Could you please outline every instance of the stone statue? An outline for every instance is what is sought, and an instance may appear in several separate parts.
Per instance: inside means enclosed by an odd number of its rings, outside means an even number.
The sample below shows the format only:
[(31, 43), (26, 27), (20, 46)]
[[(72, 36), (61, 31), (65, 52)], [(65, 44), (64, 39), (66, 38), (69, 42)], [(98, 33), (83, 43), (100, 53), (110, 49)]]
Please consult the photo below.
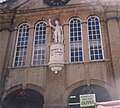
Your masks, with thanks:
[(57, 20), (55, 20), (55, 26), (51, 24), (51, 19), (49, 19), (49, 23), (50, 27), (54, 29), (54, 35), (53, 33), (54, 42), (64, 43), (63, 42), (63, 31), (62, 26), (59, 25), (59, 21)]

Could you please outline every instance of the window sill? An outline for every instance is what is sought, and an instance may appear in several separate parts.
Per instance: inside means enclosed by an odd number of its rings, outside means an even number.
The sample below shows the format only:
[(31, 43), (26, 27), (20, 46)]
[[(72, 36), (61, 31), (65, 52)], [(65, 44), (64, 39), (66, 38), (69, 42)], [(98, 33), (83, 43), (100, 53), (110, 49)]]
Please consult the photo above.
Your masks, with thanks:
[[(109, 59), (103, 59), (105, 60), (100, 60), (88, 61), (74, 62), (65, 62), (65, 65), (71, 65), (74, 64), (72, 65), (77, 64), (81, 64), (94, 63), (105, 62), (109, 62), (111, 60)], [(19, 69), (26, 68), (30, 68), (43, 67), (47, 67), (48, 65), (49, 64), (44, 64), (42, 65), (32, 65), (28, 66), (16, 67), (8, 67), (8, 69)]]
[(91, 59), (91, 61), (87, 61), (75, 62), (65, 62), (66, 66), (68, 64), (81, 64), (90, 63), (94, 63), (105, 62), (109, 62), (111, 60), (109, 59), (104, 59), (102, 60), (96, 60), (92, 61)]
[(44, 67), (48, 66), (48, 64), (44, 64), (42, 65), (33, 65), (27, 66), (15, 67), (8, 67), (8, 69), (16, 69), (27, 68), (31, 68), (40, 67)]

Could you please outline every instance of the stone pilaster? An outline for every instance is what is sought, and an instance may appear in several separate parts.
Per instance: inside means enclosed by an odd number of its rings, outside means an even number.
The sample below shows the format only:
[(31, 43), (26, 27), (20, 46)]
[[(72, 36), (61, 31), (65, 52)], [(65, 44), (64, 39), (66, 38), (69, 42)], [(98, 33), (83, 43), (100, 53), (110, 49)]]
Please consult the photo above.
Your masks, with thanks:
[(113, 65), (113, 69), (114, 73), (113, 71), (113, 76), (115, 80), (117, 91), (117, 96), (119, 97), (116, 97), (120, 99), (120, 94), (119, 90), (120, 92), (120, 87), (118, 86), (120, 83), (120, 78), (119, 80), (120, 76), (119, 68), (120, 62), (120, 22), (119, 24), (120, 16), (118, 14), (120, 13), (115, 11), (113, 12), (108, 12), (106, 13), (107, 21), (108, 31), (110, 44), (111, 56)]

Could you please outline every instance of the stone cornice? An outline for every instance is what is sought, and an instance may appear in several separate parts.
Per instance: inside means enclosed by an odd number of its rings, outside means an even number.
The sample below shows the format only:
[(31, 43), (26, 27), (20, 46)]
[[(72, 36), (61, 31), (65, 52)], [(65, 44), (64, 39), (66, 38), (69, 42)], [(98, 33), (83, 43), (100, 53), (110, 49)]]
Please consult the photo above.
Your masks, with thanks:
[[(25, 10), (17, 9), (17, 13), (21, 14), (26, 13), (39, 12), (46, 11), (50, 11), (64, 9), (76, 8), (80, 8), (81, 10), (84, 9), (82, 10), (92, 9), (90, 10), (94, 9), (92, 10), (97, 9), (99, 10), (99, 8), (102, 8), (101, 5), (97, 6), (99, 5), (96, 6), (95, 4), (91, 4), (85, 3), (83, 4), (78, 4), (68, 5), (61, 7), (57, 6), (59, 7), (46, 7), (42, 8), (30, 9)], [(7, 13), (5, 14), (9, 13), (13, 13), (15, 9), (13, 9), (11, 10), (1, 11), (0, 14), (3, 13)]]

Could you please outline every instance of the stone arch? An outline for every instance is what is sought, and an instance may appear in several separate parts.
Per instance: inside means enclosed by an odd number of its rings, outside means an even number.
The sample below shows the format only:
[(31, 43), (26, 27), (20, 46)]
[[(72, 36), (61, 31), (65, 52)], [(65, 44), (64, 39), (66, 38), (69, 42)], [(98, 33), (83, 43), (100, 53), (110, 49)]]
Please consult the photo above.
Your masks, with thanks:
[[(93, 84), (101, 86), (105, 88), (110, 94), (113, 94), (114, 91), (111, 85), (103, 81), (94, 79), (91, 79), (90, 82), (90, 84)], [(113, 97), (112, 95), (110, 96)]]
[(23, 87), (22, 84), (18, 84), (20, 85), (16, 85), (8, 89), (3, 93), (2, 98), (2, 102), (4, 99), (4, 98), (12, 92), (18, 89), (21, 89)]
[[(107, 89), (101, 86), (93, 84), (89, 85), (88, 87), (88, 85), (84, 85), (74, 89), (70, 94), (68, 98), (68, 103), (67, 101), (68, 105), (67, 104), (68, 108), (81, 108), (80, 106), (81, 104), (80, 103), (81, 99), (80, 101), (80, 95), (95, 94), (96, 100), (96, 102), (100, 102), (111, 101), (112, 99)], [(88, 106), (90, 107), (86, 107), (89, 108), (95, 108), (95, 106)]]
[(74, 16), (71, 16), (71, 17), (67, 19), (68, 24), (69, 23), (71, 19), (77, 18), (78, 19), (82, 22), (82, 17), (81, 17), (78, 15)]
[[(20, 85), (16, 85), (6, 90), (2, 96), (2, 100), (4, 100), (4, 98), (12, 92), (17, 91), (15, 90), (22, 89), (23, 88), (23, 84), (18, 84)], [(35, 85), (36, 84), (27, 83), (26, 86), (27, 89), (31, 89), (36, 91), (43, 95), (44, 95), (44, 92), (45, 90), (39, 86)]]
[(28, 84), (27, 83), (26, 88), (23, 89), (23, 86), (19, 85), (13, 87), (6, 91), (6, 94), (4, 98), (3, 99), (2, 104), (2, 108), (15, 108), (19, 107), (22, 108), (20, 107), (25, 108), (25, 107), (32, 108), (43, 108), (44, 100), (44, 94), (43, 96), (44, 90), (42, 88), (32, 84)]
[(91, 14), (88, 14), (90, 15), (86, 16), (85, 20), (86, 20), (90, 17), (92, 16), (96, 16), (96, 17), (100, 19), (98, 20), (102, 20), (104, 18), (102, 16), (95, 13)]
[(22, 19), (19, 21), (15, 23), (15, 29), (19, 29), (18, 28), (21, 24), (26, 23), (28, 24), (30, 28), (33, 27), (34, 27), (34, 22), (31, 20), (27, 18), (28, 19)]
[(43, 95), (44, 95), (45, 90), (39, 86), (38, 86), (34, 84), (28, 83), (26, 86), (26, 88), (33, 89), (37, 91)]
[[(87, 85), (86, 81), (84, 80), (77, 82), (73, 84), (66, 88), (66, 90), (63, 96), (63, 100), (66, 102), (64, 103), (68, 103), (68, 98), (73, 90), (74, 90), (82, 86)], [(106, 83), (106, 82), (94, 79), (91, 79), (90, 81), (90, 85), (97, 85), (102, 87), (106, 89), (108, 92), (110, 94), (114, 94), (112, 93), (114, 92), (112, 87), (110, 87), (112, 86)], [(115, 96), (111, 95), (110, 95), (111, 97), (112, 98)], [(67, 105), (68, 104), (66, 104), (66, 105)]]

